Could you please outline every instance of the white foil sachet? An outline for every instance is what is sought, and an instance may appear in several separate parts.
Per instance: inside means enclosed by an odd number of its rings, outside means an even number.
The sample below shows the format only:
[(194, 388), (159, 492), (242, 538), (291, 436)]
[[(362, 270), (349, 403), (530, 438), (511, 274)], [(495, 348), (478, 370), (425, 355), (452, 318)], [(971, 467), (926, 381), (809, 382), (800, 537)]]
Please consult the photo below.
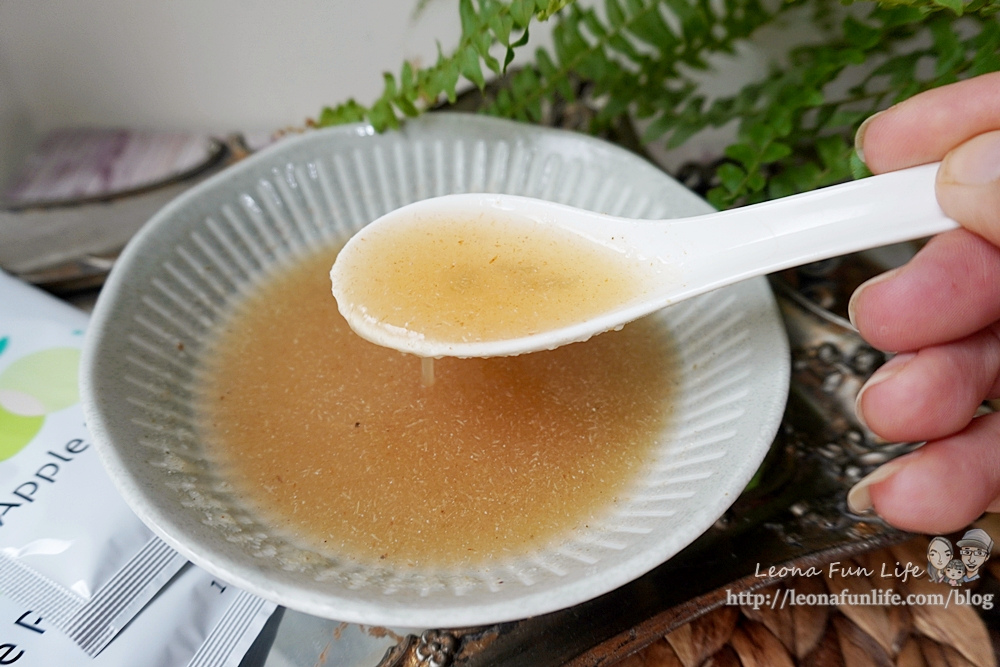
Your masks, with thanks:
[(84, 423), (77, 382), (79, 361), (88, 316), (42, 291), (0, 272), (0, 593), (46, 620), (47, 626), (59, 629), (89, 655), (96, 655), (187, 561), (153, 534), (127, 506), (104, 471)]
[(0, 663), (33, 667), (237, 667), (276, 608), (274, 604), (218, 581), (205, 571), (188, 564), (95, 659), (89, 656), (35, 611), (6, 598), (0, 598)]

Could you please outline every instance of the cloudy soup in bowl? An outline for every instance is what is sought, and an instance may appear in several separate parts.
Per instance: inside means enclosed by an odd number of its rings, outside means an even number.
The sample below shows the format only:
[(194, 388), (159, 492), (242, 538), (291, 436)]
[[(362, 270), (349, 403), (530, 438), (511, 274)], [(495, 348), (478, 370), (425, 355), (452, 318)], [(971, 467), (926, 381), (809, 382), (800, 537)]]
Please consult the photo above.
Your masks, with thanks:
[(670, 427), (677, 372), (673, 342), (663, 322), (649, 317), (583, 342), (516, 357), (434, 360), (431, 379), (427, 361), (370, 343), (351, 332), (330, 292), (329, 271), (338, 251), (334, 248), (309, 253), (265, 279), (234, 307), (204, 353), (199, 428), (234, 492), (272, 528), (301, 546), (330, 556), (403, 567), (444, 568), (515, 558), (548, 547), (595, 520), (613, 514)]

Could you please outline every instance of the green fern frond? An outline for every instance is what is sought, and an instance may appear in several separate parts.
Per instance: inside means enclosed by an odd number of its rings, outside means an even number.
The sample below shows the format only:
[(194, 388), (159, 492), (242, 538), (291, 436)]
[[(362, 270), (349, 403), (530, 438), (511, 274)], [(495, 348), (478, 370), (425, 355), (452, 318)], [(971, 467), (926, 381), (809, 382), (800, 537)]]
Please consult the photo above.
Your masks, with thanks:
[[(782, 196), (851, 178), (863, 171), (853, 151), (853, 134), (864, 118), (878, 110), (927, 89), (978, 74), (1000, 70), (1000, 0), (846, 0), (605, 0), (600, 10), (568, 0), (459, 0), (462, 33), (459, 45), (451, 54), (440, 53), (435, 64), (422, 70), (405, 63), (398, 78), (386, 73), (383, 95), (368, 108), (351, 99), (320, 114), (318, 125), (368, 120), (379, 130), (397, 126), (401, 116), (413, 116), (445, 99), (454, 101), (463, 79), (483, 90), (488, 78), (506, 75), (503, 87), (484, 104), (484, 113), (539, 123), (557, 99), (567, 104), (582, 101), (594, 109), (588, 130), (597, 134), (627, 118), (643, 125), (642, 142), (675, 149), (706, 129), (738, 124), (736, 136), (716, 174), (717, 187), (708, 192), (709, 202), (721, 208)], [(779, 24), (796, 13), (809, 12), (816, 40), (793, 49), (759, 81), (748, 81), (733, 95), (712, 97), (703, 92), (702, 76), (717, 55), (735, 53), (742, 42), (753, 39), (763, 28)], [(531, 23), (552, 18), (552, 49), (535, 49), (534, 58), (514, 71), (507, 70), (529, 41)]]
[[(494, 75), (502, 75), (515, 57), (515, 50), (525, 45), (529, 36), (529, 26), (532, 21), (544, 21), (574, 0), (458, 0), (462, 34), (458, 45), (452, 53), (446, 54), (439, 50), (436, 62), (428, 68), (415, 68), (411, 63), (404, 63), (398, 78), (390, 73), (384, 73), (385, 85), (382, 95), (368, 108), (352, 98), (335, 106), (323, 108), (315, 122), (319, 127), (368, 120), (377, 131), (397, 127), (401, 116), (414, 116), (443, 100), (454, 102), (459, 84), (462, 78), (481, 88), (487, 83), (484, 67)], [(505, 51), (502, 63), (492, 53), (497, 45)]]

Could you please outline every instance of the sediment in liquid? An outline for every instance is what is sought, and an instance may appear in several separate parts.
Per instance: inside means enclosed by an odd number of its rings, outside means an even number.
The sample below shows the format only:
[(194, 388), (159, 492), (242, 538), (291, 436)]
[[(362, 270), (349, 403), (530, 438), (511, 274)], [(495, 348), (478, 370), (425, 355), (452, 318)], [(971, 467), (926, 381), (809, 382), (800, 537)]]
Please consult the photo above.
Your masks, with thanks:
[(318, 550), (359, 559), (425, 566), (473, 563), (525, 553), (605, 515), (640, 471), (656, 441), (668, 426), (675, 373), (671, 344), (663, 326), (650, 319), (553, 351), (506, 358), (435, 360), (433, 386), (422, 384), (420, 359), (365, 342), (349, 329), (329, 294), (327, 272), (335, 251), (313, 255), (260, 287), (234, 313), (206, 356), (202, 428), (226, 477), (239, 495), (275, 528)]

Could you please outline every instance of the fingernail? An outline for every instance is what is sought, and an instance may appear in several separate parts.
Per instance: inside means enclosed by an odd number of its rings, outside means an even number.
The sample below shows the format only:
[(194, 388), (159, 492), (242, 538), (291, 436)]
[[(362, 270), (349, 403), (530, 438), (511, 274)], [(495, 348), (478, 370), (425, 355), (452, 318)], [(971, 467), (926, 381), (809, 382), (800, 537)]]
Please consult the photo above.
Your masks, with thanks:
[(877, 468), (859, 481), (849, 491), (847, 497), (847, 504), (849, 509), (856, 514), (861, 514), (873, 509), (873, 505), (870, 494), (870, 486), (885, 481), (908, 465), (919, 450), (890, 461)]
[(849, 299), (849, 302), (847, 308), (848, 318), (852, 326), (856, 329), (858, 329), (856, 322), (856, 316), (855, 305), (857, 296), (864, 286), (863, 284), (854, 291)]
[(883, 112), (879, 111), (864, 120), (856, 132), (854, 139), (854, 145), (855, 151), (862, 162), (865, 162), (863, 148), (864, 136), (873, 120)]
[(897, 375), (916, 355), (915, 353), (900, 353), (891, 358), (877, 370), (873, 374), (864, 384), (859, 391), (855, 400), (855, 413), (859, 421), (865, 428), (869, 428), (862, 409), (862, 397), (870, 388), (887, 380)]
[(882, 282), (894, 276), (901, 269), (895, 268), (876, 276), (866, 281), (857, 287), (850, 297), (847, 309), (849, 321), (857, 329), (855, 306), (858, 298), (863, 291), (874, 285)]
[(963, 185), (983, 185), (1000, 180), (1000, 131), (993, 131), (974, 137), (948, 154), (942, 164), (939, 177), (942, 181)]

